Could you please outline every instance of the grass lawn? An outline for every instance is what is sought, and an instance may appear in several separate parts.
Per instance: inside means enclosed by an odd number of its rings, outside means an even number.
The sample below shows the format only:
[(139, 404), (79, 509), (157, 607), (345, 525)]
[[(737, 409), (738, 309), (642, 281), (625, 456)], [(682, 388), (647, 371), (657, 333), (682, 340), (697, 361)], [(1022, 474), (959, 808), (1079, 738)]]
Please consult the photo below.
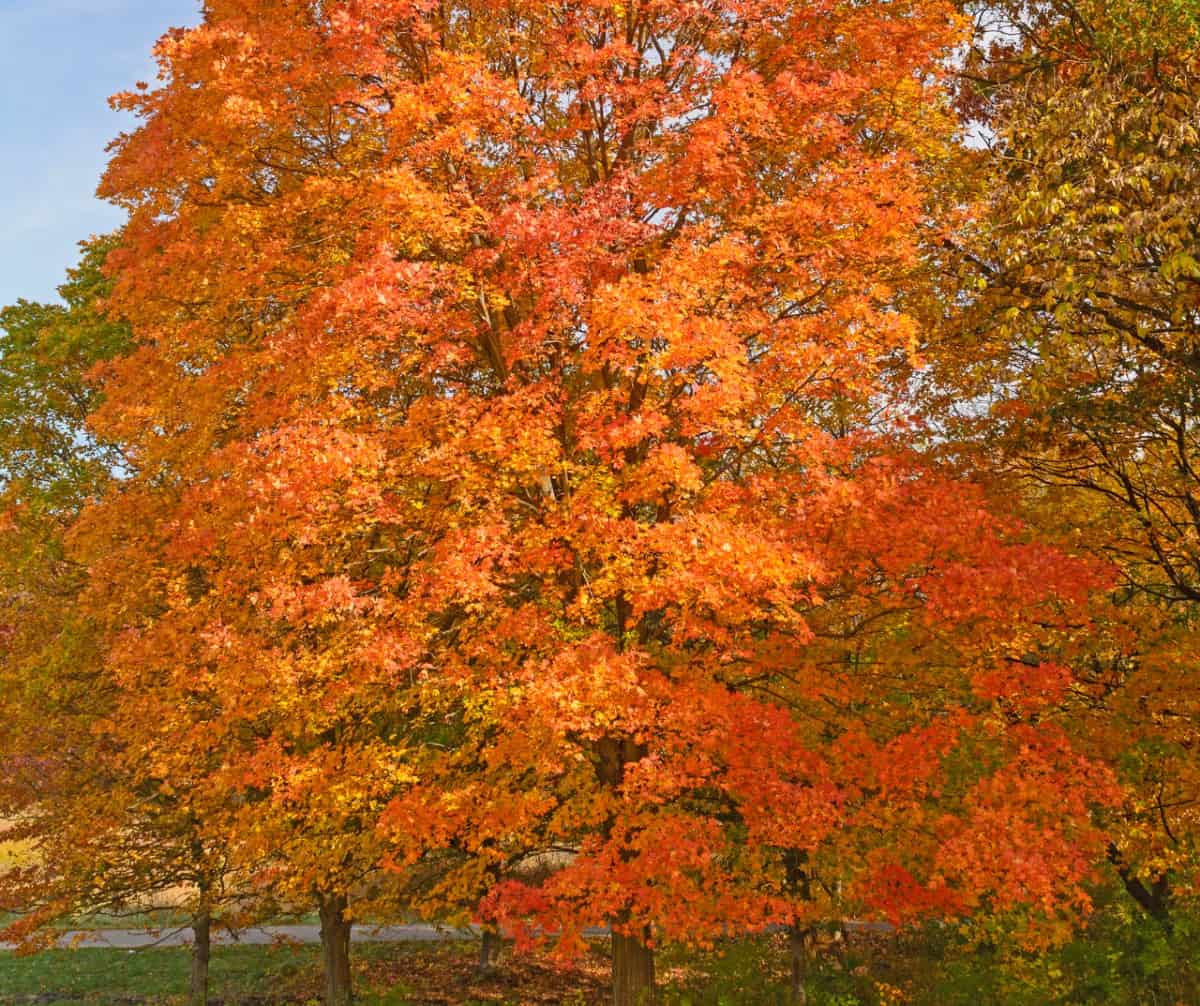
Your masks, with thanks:
[[(597, 941), (585, 959), (564, 965), (538, 955), (506, 954), (496, 975), (480, 982), (475, 975), (477, 944), (471, 941), (450, 943), (364, 944), (353, 948), (360, 1006), (608, 1006), (608, 941)], [(180, 1001), (188, 983), (189, 957), (185, 949), (130, 951), (104, 949), (53, 951), (25, 959), (0, 952), (0, 1006), (169, 1006)], [(663, 1006), (784, 1006), (789, 1002), (784, 949), (780, 938), (737, 940), (709, 954), (664, 947), (657, 960)], [(214, 948), (210, 993), (211, 1001), (226, 1006), (306, 1006), (317, 1003), (319, 995), (319, 948), (314, 946), (236, 947)], [(923, 1000), (892, 1000), (866, 973), (887, 970), (868, 944), (815, 968), (809, 982), (810, 1006), (886, 1006), (905, 1001), (944, 1005), (939, 997)], [(992, 1006), (989, 1000), (974, 995), (961, 1006)]]
[[(355, 945), (356, 982), (361, 1006), (409, 1006), (506, 1004), (510, 1006), (565, 1004), (572, 1006), (598, 1006), (605, 1001), (602, 958), (563, 970), (534, 957), (510, 958), (497, 976), (479, 984), (473, 976), (477, 947), (467, 944)], [(0, 1004), (30, 1006), (133, 1006), (179, 1002), (187, 986), (190, 964), (186, 949), (130, 951), (91, 948), (74, 951), (52, 951), (24, 958), (0, 951)], [(296, 1006), (316, 1002), (319, 994), (319, 948), (314, 946), (244, 947), (215, 947), (211, 970), (210, 999), (225, 1006)]]
[[(960, 936), (953, 927), (933, 927), (904, 934), (855, 934), (810, 963), (807, 984), (809, 1006), (1200, 1006), (1200, 927), (1182, 915), (1171, 933), (1123, 912), (1098, 916), (1086, 933), (1061, 947), (1041, 952), (997, 948)], [(597, 941), (584, 959), (563, 966), (543, 956), (505, 953), (497, 974), (482, 982), (475, 977), (477, 943), (362, 944), (353, 949), (360, 1006), (605, 1006), (609, 1003), (607, 941)], [(186, 949), (134, 951), (87, 949), (22, 958), (0, 951), (0, 1006), (178, 1006), (186, 990), (190, 963)], [(663, 947), (657, 960), (662, 1006), (785, 1006), (789, 1003), (786, 954), (782, 936), (730, 941), (710, 953)], [(318, 946), (236, 947), (216, 947), (212, 964), (211, 1003), (225, 1006), (316, 1006), (320, 987)]]
[[(190, 972), (189, 953), (183, 949), (164, 949), (133, 951), (88, 948), (75, 951), (52, 951), (25, 958), (0, 952), (0, 1003), (76, 1004), (157, 1001), (168, 1002), (170, 994), (186, 991)], [(318, 959), (315, 948), (222, 947), (213, 954), (211, 995), (229, 1003), (260, 995), (266, 988), (277, 994), (306, 993), (307, 980)]]
[[(475, 973), (478, 944), (468, 941), (451, 943), (365, 944), (354, 946), (355, 982), (360, 1006), (608, 1006), (608, 941), (597, 941), (586, 958), (566, 965), (541, 956), (506, 953), (496, 974), (480, 982)], [(0, 951), (0, 1006), (166, 1006), (183, 1001), (191, 965), (186, 948), (133, 951), (88, 948), (75, 951), (51, 951), (27, 958)], [(732, 944), (721, 953), (703, 954), (665, 949), (658, 959), (664, 1006), (781, 1006), (787, 1002), (781, 946), (750, 940)], [(222, 1006), (307, 1006), (318, 1002), (320, 984), (318, 946), (237, 947), (214, 947), (209, 1000)], [(812, 1006), (858, 1006), (858, 1001), (840, 998), (816, 989)], [(861, 1006), (876, 1006), (864, 999)]]

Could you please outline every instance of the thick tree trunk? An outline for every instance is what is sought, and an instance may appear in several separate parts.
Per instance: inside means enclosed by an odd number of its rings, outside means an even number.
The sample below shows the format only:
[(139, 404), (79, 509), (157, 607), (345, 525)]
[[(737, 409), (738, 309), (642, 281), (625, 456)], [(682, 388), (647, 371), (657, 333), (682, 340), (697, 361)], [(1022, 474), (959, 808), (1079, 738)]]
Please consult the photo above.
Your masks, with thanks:
[(346, 917), (348, 901), (345, 895), (330, 895), (320, 894), (318, 898), (324, 973), (324, 986), (323, 1001), (326, 1006), (350, 1006), (353, 1000), (350, 964), (350, 946), (351, 924)]
[(490, 928), (484, 928), (481, 935), (478, 973), (479, 977), (487, 977), (495, 972), (502, 944), (501, 936), (494, 930)]
[[(613, 965), (612, 970), (613, 998), (614, 1006), (650, 1006), (656, 999), (654, 960), (653, 951), (646, 944), (646, 938), (624, 936), (614, 932), (612, 938)], [(646, 749), (629, 738), (609, 737), (598, 741), (595, 748), (597, 777), (602, 784), (615, 790), (623, 784), (626, 766), (645, 757)], [(613, 921), (618, 925), (628, 923), (628, 917), (621, 917)]]
[(654, 952), (646, 944), (644, 939), (613, 933), (612, 940), (613, 964), (613, 1006), (651, 1006), (656, 1000)]
[(194, 941), (191, 959), (191, 977), (189, 1001), (190, 1006), (207, 1006), (208, 998), (209, 972), (211, 953), (211, 917), (206, 907), (200, 911), (193, 920), (192, 927)]

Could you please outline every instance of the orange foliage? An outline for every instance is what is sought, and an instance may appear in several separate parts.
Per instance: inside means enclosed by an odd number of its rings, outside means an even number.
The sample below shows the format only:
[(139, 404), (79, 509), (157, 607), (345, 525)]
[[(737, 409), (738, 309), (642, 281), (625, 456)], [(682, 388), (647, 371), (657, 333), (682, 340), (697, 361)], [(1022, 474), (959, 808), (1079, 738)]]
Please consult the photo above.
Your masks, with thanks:
[[(206, 815), (280, 891), (355, 891), (386, 860), (407, 884), (437, 866), (427, 904), (455, 913), (487, 896), (487, 913), (573, 933), (601, 920), (641, 938), (705, 939), (727, 930), (851, 910), (955, 912), (989, 897), (1069, 904), (1096, 849), (1086, 812), (1111, 796), (1105, 777), (1051, 739), (1017, 737), (984, 701), (1008, 694), (995, 668), (1070, 645), (1103, 571), (1031, 542), (1021, 525), (993, 514), (982, 492), (907, 451), (901, 364), (922, 340), (894, 291), (916, 272), (929, 175), (951, 137), (937, 67), (960, 33), (950, 5), (931, 0), (875, 4), (749, 0), (433, 4), (420, 0), (211, 0), (204, 24), (160, 43), (161, 85), (118, 98), (143, 124), (117, 143), (102, 191), (131, 212), (122, 247), (112, 255), (113, 305), (132, 321), (137, 349), (97, 371), (106, 395), (94, 428), (125, 446), (137, 474), (84, 515), (74, 539), (92, 569), (87, 608), (110, 632), (109, 665), (126, 689), (126, 723), (139, 723), (167, 775), (205, 764)], [(1038, 659), (1039, 693), (1053, 699), (1054, 663)], [(1037, 859), (988, 854), (1001, 836)], [(801, 880), (785, 864), (798, 851), (807, 859)]]

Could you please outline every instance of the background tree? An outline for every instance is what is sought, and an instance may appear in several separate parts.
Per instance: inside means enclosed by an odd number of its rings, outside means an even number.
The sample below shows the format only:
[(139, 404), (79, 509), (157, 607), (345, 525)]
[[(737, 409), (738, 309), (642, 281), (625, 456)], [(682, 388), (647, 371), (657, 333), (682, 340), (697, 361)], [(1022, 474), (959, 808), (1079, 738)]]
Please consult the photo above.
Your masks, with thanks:
[(958, 247), (977, 295), (943, 360), (957, 373), (948, 383), (971, 401), (958, 426), (989, 446), (990, 462), (1020, 480), (1041, 525), (1113, 561), (1123, 576), (1109, 624), (1077, 671), (1073, 706), (1075, 736), (1118, 763), (1130, 788), (1123, 815), (1114, 822), (1110, 857), (1131, 896), (1150, 914), (1165, 919), (1173, 887), (1190, 888), (1197, 850), (1197, 689), (1193, 658), (1199, 553), (1196, 417), (1200, 356), (1200, 278), (1196, 204), (1200, 151), (1197, 135), (1197, 18), (1191, 4), (1095, 3), (1075, 0), (1028, 6), (985, 5), (990, 25), (970, 64), (978, 101), (966, 104), (986, 118), (996, 140), (982, 162), (978, 224)]
[(80, 602), (87, 589), (88, 569), (70, 546), (68, 530), (91, 500), (115, 491), (131, 469), (119, 446), (94, 436), (85, 423), (100, 399), (87, 376), (94, 366), (129, 349), (129, 326), (105, 315), (101, 304), (111, 285), (101, 272), (116, 236), (85, 243), (81, 262), (59, 290), (62, 304), (21, 303), (0, 313), (0, 459), (5, 525), (0, 584), (5, 605), (2, 674), (6, 724), (0, 755), (5, 766), (2, 813), (9, 833), (28, 844), (30, 860), (2, 877), (3, 903), (23, 914), (6, 933), (31, 948), (55, 939), (50, 923), (84, 914), (138, 912), (167, 894), (184, 897), (195, 938), (192, 998), (199, 1003), (206, 998), (208, 943), (213, 915), (229, 892), (219, 843), (208, 843), (174, 789), (145, 767), (146, 751), (134, 745), (139, 732), (123, 719), (121, 689), (104, 664), (103, 632)]

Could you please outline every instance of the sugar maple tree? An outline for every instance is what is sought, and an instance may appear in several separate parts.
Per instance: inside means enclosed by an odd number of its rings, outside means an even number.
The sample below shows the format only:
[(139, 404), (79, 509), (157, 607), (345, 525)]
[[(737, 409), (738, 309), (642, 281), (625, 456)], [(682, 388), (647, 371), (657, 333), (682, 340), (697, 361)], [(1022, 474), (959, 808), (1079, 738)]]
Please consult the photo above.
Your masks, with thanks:
[[(203, 772), (236, 857), (293, 896), (314, 895), (322, 906), (331, 1006), (350, 998), (346, 941), (354, 905), (384, 860), (402, 872), (451, 847), (461, 858), (440, 889), (449, 906), (491, 887), (486, 911), (508, 922), (529, 916), (571, 938), (592, 921), (614, 928), (614, 1001), (625, 1006), (653, 990), (653, 941), (805, 920), (841, 849), (855, 850), (853, 902), (896, 913), (965, 911), (985, 897), (1057, 901), (1087, 872), (1089, 804), (1109, 798), (1107, 782), (1053, 733), (1009, 732), (984, 701), (1010, 692), (1014, 666), (1052, 693), (1057, 671), (1027, 654), (1069, 643), (1071, 607), (1099, 580), (1091, 570), (1025, 542), (1018, 526), (989, 516), (982, 496), (897, 447), (907, 429), (893, 401), (920, 332), (899, 308), (894, 286), (914, 272), (929, 170), (950, 136), (937, 67), (960, 33), (950, 6), (926, 0), (881, 4), (732, 0), (549, 4), (212, 0), (202, 25), (160, 43), (161, 83), (118, 98), (143, 124), (118, 142), (101, 191), (129, 210), (110, 303), (133, 323), (137, 347), (97, 372), (107, 397), (93, 425), (129, 452), (138, 474), (84, 517), (75, 534), (92, 567), (87, 603), (109, 631), (109, 668), (179, 736), (175, 773)], [(514, 861), (556, 854), (544, 883), (493, 883)], [(1021, 845), (998, 876), (984, 839)], [(955, 774), (952, 754), (974, 744), (990, 757)], [(888, 841), (930, 833), (937, 836), (888, 856)]]
[(174, 773), (169, 784), (147, 741), (146, 724), (161, 721), (135, 715), (106, 661), (104, 632), (84, 603), (89, 573), (67, 532), (88, 502), (111, 491), (131, 471), (119, 445), (90, 436), (85, 424), (98, 399), (86, 376), (91, 367), (128, 349), (130, 328), (100, 309), (109, 287), (101, 268), (116, 239), (104, 238), (86, 244), (82, 261), (59, 290), (62, 304), (46, 305), (22, 302), (0, 313), (0, 505), (4, 519), (0, 590), (4, 608), (0, 674), (6, 726), (0, 745), (4, 774), (0, 805), (8, 837), (20, 840), (27, 854), (0, 878), (0, 903), (19, 914), (3, 934), (27, 950), (53, 943), (59, 934), (51, 924), (96, 913), (117, 914), (141, 910), (171, 892), (190, 915), (195, 937), (192, 1001), (206, 1000), (208, 941), (213, 920), (231, 895), (220, 836), (205, 836), (186, 798), (187, 773)]
[[(52, 903), (62, 899), (86, 901), (93, 885), (49, 884), (50, 875), (68, 872), (54, 855), (36, 851), (38, 842), (50, 843), (77, 790), (65, 780), (83, 778), (87, 790), (94, 777), (86, 765), (95, 705), (82, 701), (94, 680), (95, 654), (87, 628), (70, 608), (85, 578), (82, 570), (65, 554), (63, 535), (88, 498), (107, 482), (112, 459), (106, 446), (85, 437), (85, 421), (95, 398), (83, 375), (99, 358), (119, 352), (129, 341), (125, 327), (105, 324), (91, 305), (105, 284), (99, 270), (105, 248), (99, 243), (86, 251), (84, 261), (60, 291), (64, 304), (50, 305), (21, 302), (0, 312), (0, 533), (3, 538), (0, 565), (0, 653), (0, 674), (7, 726), (0, 744), (4, 781), (0, 793), (0, 816), (8, 836), (26, 841), (42, 861), (36, 871), (26, 862), (2, 875), (5, 907), (53, 913)], [(57, 788), (72, 790), (64, 800), (49, 797)]]
[[(323, 499), (340, 519), (349, 513), (339, 459), (323, 474), (306, 457), (299, 469), (288, 471), (289, 455), (272, 444), (260, 466), (236, 491), (215, 493), (200, 480), (155, 511), (132, 487), (84, 516), (74, 539), (90, 556), (94, 588), (82, 599), (114, 633), (106, 662), (123, 686), (128, 719), (155, 724), (143, 743), (168, 781), (187, 779), (207, 835), (224, 837), (233, 865), (253, 891), (285, 905), (315, 904), (320, 914), (330, 1003), (349, 998), (350, 893), (379, 910), (397, 907), (376, 872), (384, 851), (374, 825), (383, 803), (403, 782), (405, 695), (380, 614), (346, 596), (342, 570), (354, 567), (378, 538), (367, 515), (361, 529), (314, 513)], [(113, 547), (112, 524), (123, 528), (137, 514), (148, 530)], [(308, 442), (313, 452), (331, 450), (329, 431), (321, 429)], [(241, 531), (222, 540), (210, 534), (224, 520)], [(214, 469), (228, 461), (220, 451), (204, 463)], [(132, 609), (137, 621), (120, 626)]]

